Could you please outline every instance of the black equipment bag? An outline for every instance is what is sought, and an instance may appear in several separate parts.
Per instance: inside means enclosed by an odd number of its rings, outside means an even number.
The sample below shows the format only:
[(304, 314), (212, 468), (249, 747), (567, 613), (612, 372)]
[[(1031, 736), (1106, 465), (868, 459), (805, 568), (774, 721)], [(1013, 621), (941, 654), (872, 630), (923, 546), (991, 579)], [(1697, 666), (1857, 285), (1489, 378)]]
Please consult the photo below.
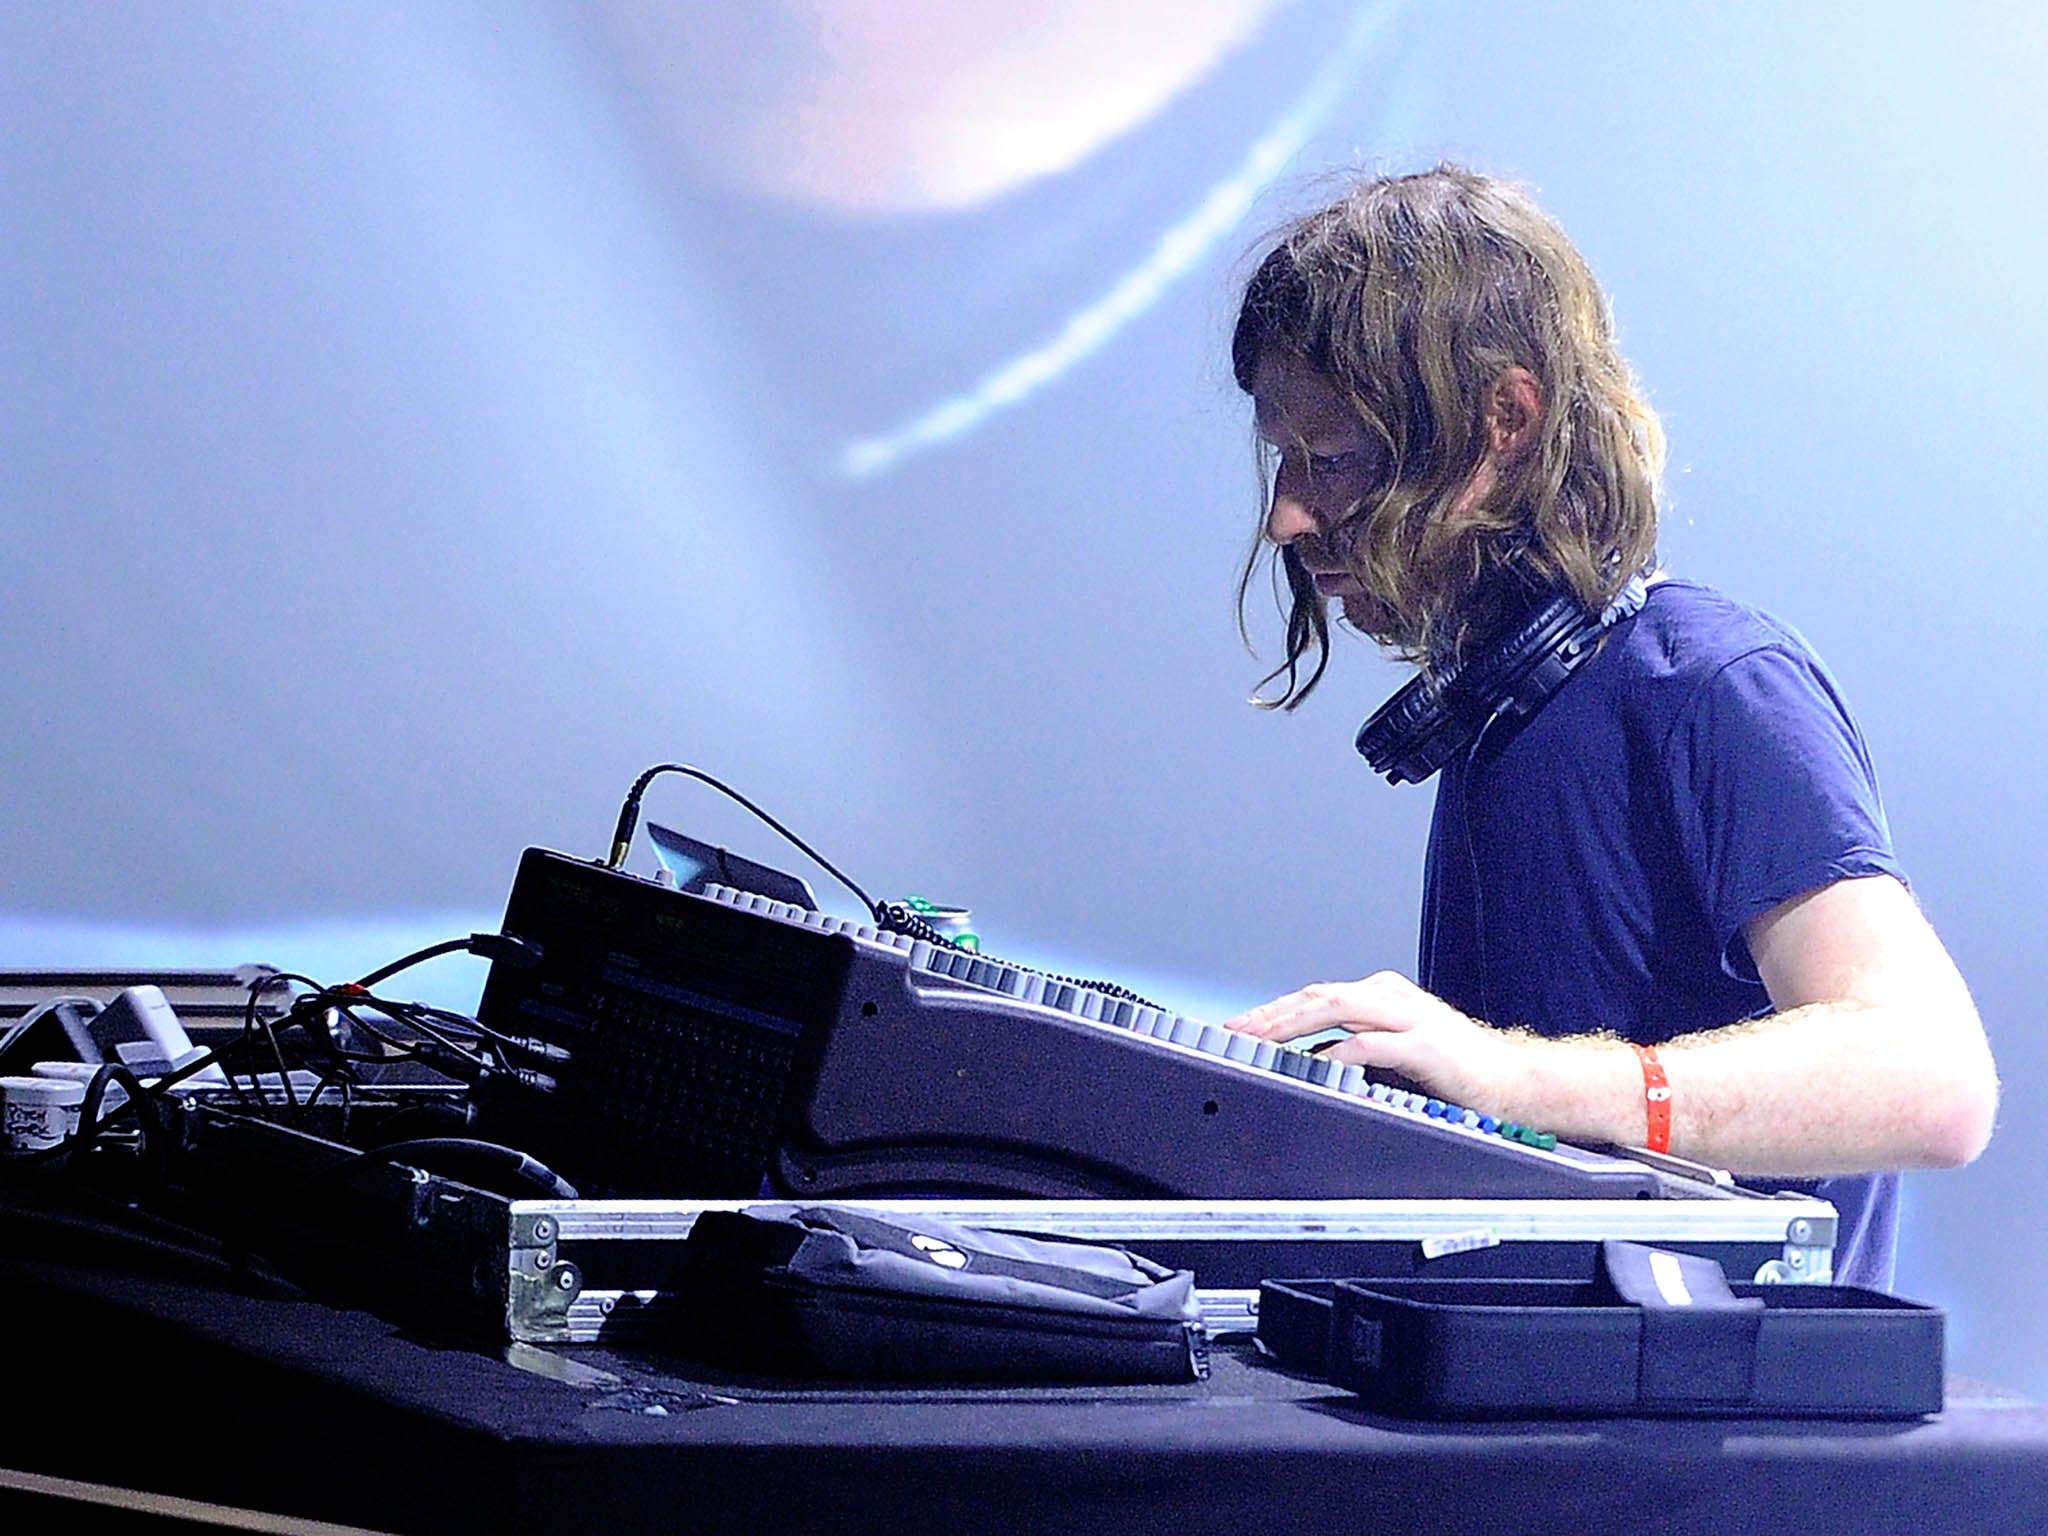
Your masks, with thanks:
[(1097, 1383), (1188, 1381), (1208, 1376), (1207, 1351), (1191, 1270), (1170, 1270), (1117, 1248), (1002, 1233), (934, 1219), (907, 1223), (836, 1206), (765, 1205), (699, 1214), (683, 1246), (674, 1343), (714, 1363), (787, 1375), (882, 1381), (977, 1381)]

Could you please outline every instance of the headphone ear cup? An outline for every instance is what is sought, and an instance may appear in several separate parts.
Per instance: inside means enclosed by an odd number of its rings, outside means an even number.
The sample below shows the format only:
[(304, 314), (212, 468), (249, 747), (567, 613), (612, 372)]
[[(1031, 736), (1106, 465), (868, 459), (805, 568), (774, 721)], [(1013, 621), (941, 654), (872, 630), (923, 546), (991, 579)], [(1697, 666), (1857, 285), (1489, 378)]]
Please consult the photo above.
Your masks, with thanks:
[(1384, 774), (1390, 783), (1423, 782), (1474, 737), (1483, 721), (1472, 718), (1472, 698), (1458, 687), (1458, 673), (1438, 680), (1422, 675), (1410, 681), (1362, 725), (1353, 744), (1375, 771)]
[(1366, 719), (1357, 732), (1354, 745), (1375, 772), (1385, 774), (1391, 784), (1409, 781), (1404, 760), (1413, 744), (1430, 734), (1431, 722), (1442, 715), (1440, 692), (1427, 675), (1420, 675), (1409, 681)]

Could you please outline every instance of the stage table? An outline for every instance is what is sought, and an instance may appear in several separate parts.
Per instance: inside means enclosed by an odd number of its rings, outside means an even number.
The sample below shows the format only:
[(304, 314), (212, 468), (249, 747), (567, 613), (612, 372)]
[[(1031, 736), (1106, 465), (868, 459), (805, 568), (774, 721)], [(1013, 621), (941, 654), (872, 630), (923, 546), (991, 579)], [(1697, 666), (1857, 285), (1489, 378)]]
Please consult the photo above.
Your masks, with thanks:
[[(206, 1243), (11, 1199), (0, 1203), (0, 1276), (18, 1325), (1, 1466), (393, 1531), (703, 1532), (1225, 1531), (1585, 1533), (1590, 1531), (2036, 1533), (2048, 1528), (2048, 1410), (1989, 1389), (1955, 1382), (1942, 1415), (1909, 1423), (1614, 1419), (1441, 1425), (1376, 1416), (1343, 1391), (1271, 1368), (1245, 1342), (1218, 1347), (1209, 1381), (1179, 1387), (952, 1389), (778, 1383), (719, 1374), (684, 1359), (590, 1347), (544, 1349), (445, 1336), (234, 1270)], [(8, 1517), (31, 1502), (0, 1495), (0, 1527), (67, 1530), (38, 1503), (35, 1528)]]

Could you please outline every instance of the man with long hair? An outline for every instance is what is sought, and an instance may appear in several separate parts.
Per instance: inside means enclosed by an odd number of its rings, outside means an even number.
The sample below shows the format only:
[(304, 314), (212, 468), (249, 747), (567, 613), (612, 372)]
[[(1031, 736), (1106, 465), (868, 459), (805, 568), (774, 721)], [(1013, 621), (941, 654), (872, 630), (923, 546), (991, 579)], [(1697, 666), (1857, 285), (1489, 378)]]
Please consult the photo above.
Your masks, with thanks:
[(1448, 696), (1560, 596), (1593, 627), (1573, 672), (1533, 709), (1497, 704), (1443, 762), (1427, 855), (1418, 984), (1394, 972), (1309, 986), (1231, 1020), (1232, 1027), (1276, 1042), (1342, 1029), (1328, 1055), (1414, 1080), (1445, 1101), (1580, 1141), (1652, 1146), (1756, 1180), (1800, 1181), (1840, 1210), (1836, 1279), (1884, 1287), (1892, 1280), (1899, 1169), (1967, 1163), (1988, 1140), (1996, 1107), (1996, 1069), (1967, 988), (1903, 881), (1862, 738), (1830, 674), (1795, 631), (1655, 565), (1662, 431), (1616, 347), (1607, 303), (1580, 252), (1522, 189), (1452, 165), (1373, 181), (1286, 227), (1245, 288), (1232, 359), (1274, 463), (1261, 543), (1284, 577), (1285, 655), (1266, 703), (1292, 709), (1325, 674), (1333, 601), (1347, 624), (1420, 667), (1425, 701)]

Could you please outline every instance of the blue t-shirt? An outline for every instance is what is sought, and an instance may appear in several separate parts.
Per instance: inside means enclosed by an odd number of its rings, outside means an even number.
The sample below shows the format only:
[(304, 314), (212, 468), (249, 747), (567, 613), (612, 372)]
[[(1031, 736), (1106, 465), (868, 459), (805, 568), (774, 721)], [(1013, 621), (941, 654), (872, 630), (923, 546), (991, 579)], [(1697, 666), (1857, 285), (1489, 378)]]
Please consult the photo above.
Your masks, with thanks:
[[(1864, 742), (1832, 678), (1804, 641), (1788, 627), (1690, 581), (1663, 580), (1554, 697), (1527, 721), (1500, 723), (1440, 776), (1426, 864), (1419, 966), (1422, 986), (1479, 1019), (1556, 1036), (1606, 1029), (1643, 1045), (1769, 1013), (1772, 1006), (1743, 939), (1743, 924), (1788, 900), (1847, 877), (1884, 873), (1901, 877)], [(1890, 1287), (1896, 1237), (1896, 1172), (1759, 1186), (1809, 1190), (1834, 1203), (1841, 1217), (1834, 1261), (1837, 1283)]]

